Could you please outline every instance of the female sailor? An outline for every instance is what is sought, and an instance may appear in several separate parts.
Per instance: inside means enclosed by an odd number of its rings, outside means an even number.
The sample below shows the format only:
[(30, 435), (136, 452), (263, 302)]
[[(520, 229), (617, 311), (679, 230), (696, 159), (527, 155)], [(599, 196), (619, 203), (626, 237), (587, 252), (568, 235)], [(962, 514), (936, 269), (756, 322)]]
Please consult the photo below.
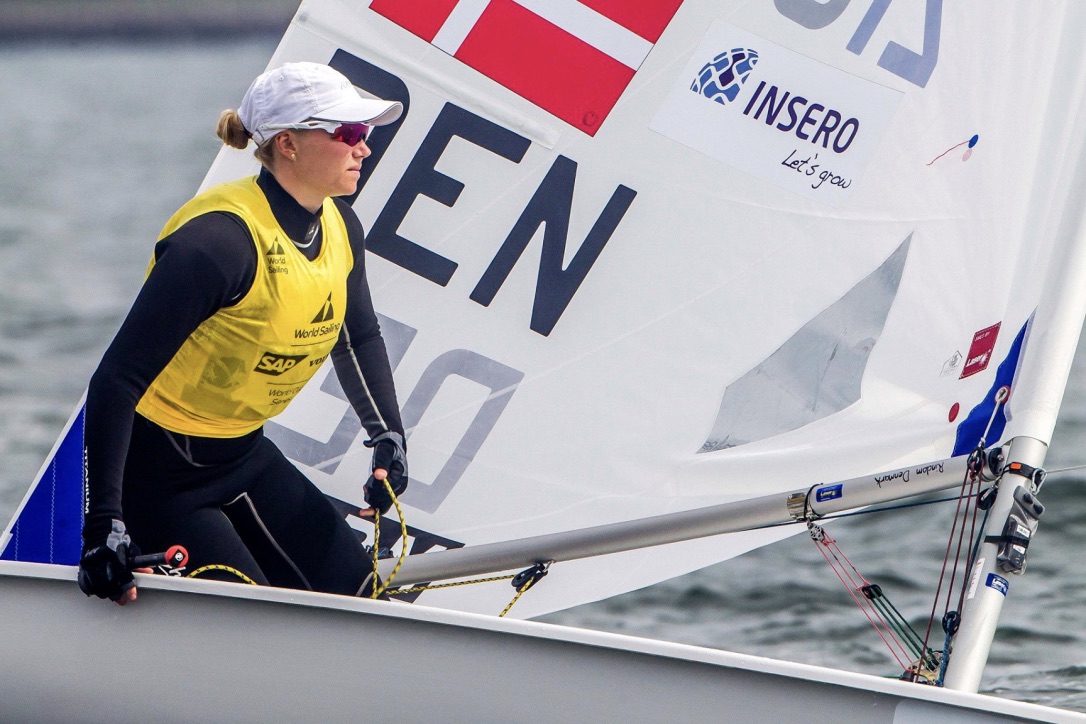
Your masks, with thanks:
[(85, 593), (125, 604), (138, 598), (129, 566), (135, 547), (158, 551), (179, 543), (189, 550), (189, 570), (213, 565), (212, 577), (351, 595), (363, 594), (372, 583), (372, 565), (358, 537), (320, 491), (263, 434), (263, 422), (285, 409), (330, 353), (340, 383), (366, 430), (373, 453), (372, 475), (365, 484), (366, 516), (391, 505), (384, 479), (398, 496), (408, 485), (404, 435), (389, 362), (366, 280), (363, 228), (343, 196), (356, 191), (370, 129), (396, 121), (403, 111), (401, 103), (362, 98), (343, 75), (323, 64), (291, 63), (260, 75), (249, 88), (238, 111), (224, 111), (216, 131), (225, 144), (244, 149), (252, 139), (262, 168), (258, 175), (211, 188), (185, 204), (166, 224), (155, 247), (145, 283), (90, 382), (87, 396), (85, 440), (86, 497), (79, 585)]

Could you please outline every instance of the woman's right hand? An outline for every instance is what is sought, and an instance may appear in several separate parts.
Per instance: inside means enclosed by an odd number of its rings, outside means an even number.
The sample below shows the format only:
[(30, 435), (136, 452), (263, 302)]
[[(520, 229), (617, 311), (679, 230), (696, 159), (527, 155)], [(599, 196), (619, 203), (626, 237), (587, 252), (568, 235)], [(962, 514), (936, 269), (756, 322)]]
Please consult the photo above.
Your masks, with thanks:
[(80, 561), (77, 579), (80, 589), (88, 596), (94, 595), (100, 598), (108, 598), (121, 605), (137, 600), (137, 591), (133, 575), (128, 566), (128, 561), (139, 553), (126, 531), (122, 521), (113, 519), (111, 532), (102, 544), (86, 548)]

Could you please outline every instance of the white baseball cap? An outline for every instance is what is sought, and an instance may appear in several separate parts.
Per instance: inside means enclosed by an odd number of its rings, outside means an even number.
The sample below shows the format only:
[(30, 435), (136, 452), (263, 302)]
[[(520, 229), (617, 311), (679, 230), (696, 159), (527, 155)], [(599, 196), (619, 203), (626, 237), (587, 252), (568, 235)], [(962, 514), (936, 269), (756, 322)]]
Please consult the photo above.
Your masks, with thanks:
[(395, 122), (403, 113), (401, 102), (362, 97), (344, 75), (324, 64), (309, 62), (294, 62), (266, 72), (255, 79), (246, 92), (238, 112), (241, 122), (259, 146), (280, 132), (284, 124), (296, 124), (313, 119), (380, 126)]

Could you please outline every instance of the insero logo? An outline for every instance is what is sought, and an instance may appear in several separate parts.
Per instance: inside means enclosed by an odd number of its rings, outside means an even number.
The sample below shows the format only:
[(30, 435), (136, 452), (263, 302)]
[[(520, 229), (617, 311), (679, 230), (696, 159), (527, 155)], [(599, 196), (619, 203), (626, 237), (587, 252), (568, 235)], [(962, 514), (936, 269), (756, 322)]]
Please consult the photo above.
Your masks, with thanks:
[(845, 205), (887, 130), (903, 93), (878, 84), (721, 21), (712, 24), (683, 67), (675, 72), (672, 88), (648, 128), (728, 166), (830, 206)]
[(740, 47), (719, 54), (701, 68), (689, 89), (721, 104), (734, 101), (744, 83), (758, 60), (758, 51)]

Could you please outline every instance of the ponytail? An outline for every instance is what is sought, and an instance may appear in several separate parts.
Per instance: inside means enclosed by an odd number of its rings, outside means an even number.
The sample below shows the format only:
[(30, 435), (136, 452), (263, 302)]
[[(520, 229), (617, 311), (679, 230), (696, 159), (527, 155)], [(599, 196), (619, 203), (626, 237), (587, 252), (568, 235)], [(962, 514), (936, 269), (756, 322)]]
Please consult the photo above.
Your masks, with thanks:
[(250, 135), (243, 125), (237, 112), (232, 109), (222, 111), (216, 129), (217, 136), (228, 146), (239, 149), (246, 148), (250, 139)]
[[(216, 134), (226, 145), (237, 149), (245, 149), (248, 145), (251, 135), (245, 128), (237, 112), (231, 108), (222, 112), (217, 125)], [(266, 143), (257, 146), (253, 154), (264, 166), (270, 169), (273, 162), (273, 143)]]

